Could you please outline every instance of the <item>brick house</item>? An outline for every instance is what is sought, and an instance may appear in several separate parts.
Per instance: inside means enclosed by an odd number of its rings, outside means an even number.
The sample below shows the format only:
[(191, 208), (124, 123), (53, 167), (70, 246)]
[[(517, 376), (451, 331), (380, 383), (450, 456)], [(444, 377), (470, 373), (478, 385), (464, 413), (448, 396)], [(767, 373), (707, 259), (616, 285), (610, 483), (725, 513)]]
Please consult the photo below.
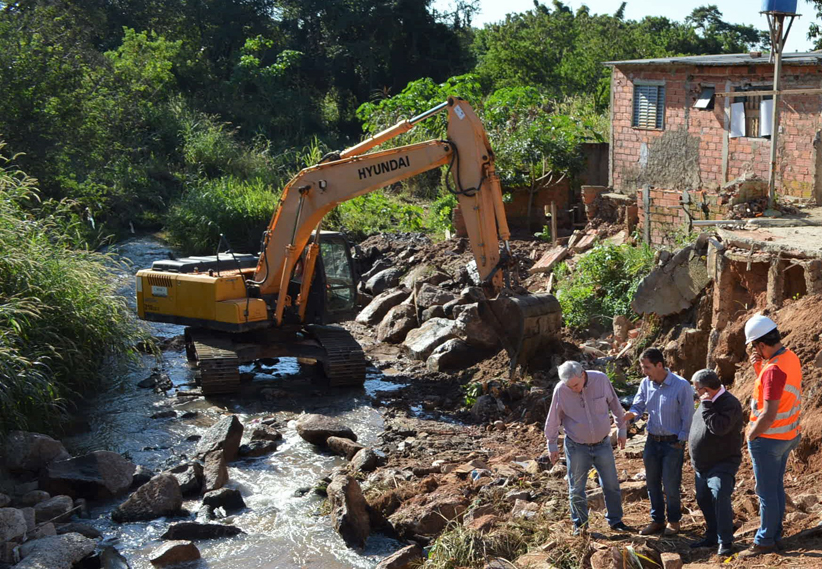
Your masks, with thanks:
[[(760, 93), (773, 88), (773, 66), (767, 54), (751, 53), (728, 55), (677, 57), (655, 59), (605, 62), (612, 68), (611, 91), (611, 142), (609, 162), (609, 185), (621, 193), (637, 193), (641, 225), (647, 208), (655, 227), (649, 240), (661, 244), (670, 233), (687, 223), (687, 219), (721, 218), (736, 204), (766, 192), (770, 158), (770, 118), (773, 107), (772, 97)], [(782, 89), (820, 89), (819, 94), (784, 94), (780, 100), (780, 127), (775, 184), (779, 197), (806, 198), (822, 204), (822, 152), (818, 149), (822, 130), (822, 53), (789, 53), (783, 56)], [(731, 198), (724, 190), (733, 180), (747, 180), (737, 184)]]

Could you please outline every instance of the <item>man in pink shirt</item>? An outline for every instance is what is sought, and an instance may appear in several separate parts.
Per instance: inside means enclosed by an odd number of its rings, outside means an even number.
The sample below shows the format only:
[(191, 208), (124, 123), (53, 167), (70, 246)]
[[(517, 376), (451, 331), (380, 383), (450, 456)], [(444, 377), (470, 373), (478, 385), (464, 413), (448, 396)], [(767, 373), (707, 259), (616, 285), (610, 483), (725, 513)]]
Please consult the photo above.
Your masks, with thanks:
[(588, 526), (588, 515), (586, 485), (589, 471), (593, 466), (598, 473), (606, 504), (606, 518), (610, 527), (618, 531), (631, 531), (622, 521), (623, 514), (618, 476), (609, 435), (611, 430), (611, 412), (615, 418), (618, 429), (618, 445), (623, 449), (627, 439), (623, 411), (615, 391), (606, 374), (596, 371), (585, 371), (578, 362), (568, 361), (558, 367), (560, 381), (555, 388), (544, 429), (550, 458), (553, 464), (558, 461), (559, 455), (557, 443), (560, 425), (565, 429), (564, 448), (568, 470), (570, 508), (576, 536)]

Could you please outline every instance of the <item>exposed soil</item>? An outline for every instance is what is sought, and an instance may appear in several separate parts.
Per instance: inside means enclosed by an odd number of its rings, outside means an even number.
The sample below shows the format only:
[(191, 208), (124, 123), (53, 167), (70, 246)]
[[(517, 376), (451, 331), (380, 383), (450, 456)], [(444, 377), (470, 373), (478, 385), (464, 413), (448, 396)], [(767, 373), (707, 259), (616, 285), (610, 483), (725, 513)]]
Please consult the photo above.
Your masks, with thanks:
[[(695, 500), (693, 471), (689, 463), (684, 467), (682, 488), (684, 515), (681, 534), (671, 538), (638, 536), (637, 531), (650, 521), (647, 494), (641, 489), (645, 470), (641, 459), (644, 434), (634, 432), (626, 450), (614, 450), (624, 494), (625, 523), (637, 530), (628, 535), (610, 531), (601, 511), (592, 513), (592, 533), (586, 537), (572, 537), (564, 475), (545, 462), (542, 426), (556, 377), (556, 366), (567, 358), (580, 359), (579, 338), (568, 336), (563, 344), (543, 353), (520, 383), (507, 384), (508, 359), (503, 351), (457, 374), (429, 373), (421, 363), (405, 359), (398, 348), (377, 343), (371, 328), (350, 323), (346, 326), (359, 337), (373, 363), (379, 368), (399, 371), (408, 385), (401, 390), (377, 394), (377, 405), (383, 406), (387, 424), (382, 440), (388, 462), (363, 485), (371, 504), (396, 521), (418, 509), (436, 509), (446, 502), (468, 512), (458, 518), (480, 538), (490, 555), (499, 550), (501, 537), (517, 530), (559, 567), (592, 567), (609, 547), (631, 545), (653, 557), (655, 552), (677, 552), (686, 564), (748, 566), (752, 563), (735, 557), (721, 560), (713, 549), (691, 549), (689, 544), (701, 538), (703, 519)], [(822, 349), (820, 317), (822, 313), (822, 296), (787, 301), (783, 309), (773, 315), (784, 335), (784, 344), (794, 350), (803, 362), (803, 443), (789, 461), (785, 484), (789, 499), (785, 524), (787, 551), (754, 559), (754, 566), (818, 567), (822, 549), (821, 504), (818, 497), (818, 473), (822, 465), (822, 388), (822, 370), (813, 364)], [(750, 544), (759, 523), (759, 506), (749, 457), (745, 451), (734, 495), (738, 551)], [(742, 329), (751, 312), (736, 319), (721, 335), (719, 350), (731, 356), (738, 370), (731, 391), (746, 405), (753, 386), (753, 374), (747, 362)], [(413, 261), (433, 264), (453, 274), (472, 257), (463, 241), (450, 241), (419, 246)], [(505, 406), (492, 416), (472, 414), (463, 404), (469, 383), (481, 385), (473, 394), (494, 394)], [(511, 248), (522, 257), (522, 272), (551, 245), (536, 241), (515, 241)], [(514, 502), (505, 497), (512, 490), (526, 490), (534, 510), (529, 520), (513, 514)], [(699, 309), (663, 323), (657, 337), (664, 338), (685, 320), (699, 319)], [(378, 235), (360, 246), (390, 246), (390, 254), (401, 255), (402, 245)], [(445, 528), (444, 524), (429, 534), (407, 532), (404, 537), (426, 546)], [(646, 322), (636, 343), (651, 331)]]

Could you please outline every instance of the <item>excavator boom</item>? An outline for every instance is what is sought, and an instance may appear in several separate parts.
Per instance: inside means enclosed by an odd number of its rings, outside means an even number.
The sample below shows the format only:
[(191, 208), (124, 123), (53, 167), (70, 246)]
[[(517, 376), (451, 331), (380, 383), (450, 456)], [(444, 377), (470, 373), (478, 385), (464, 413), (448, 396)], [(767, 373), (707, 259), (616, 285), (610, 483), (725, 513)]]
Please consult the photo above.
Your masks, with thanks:
[[(456, 196), (464, 218), (470, 244), (487, 302), (479, 311), (485, 321), (495, 329), (512, 360), (512, 372), (559, 330), (561, 317), (558, 301), (550, 295), (515, 295), (511, 289), (511, 271), (516, 265), (508, 247), (509, 232), (504, 211), (500, 183), (494, 167), (494, 154), (481, 120), (463, 99), (453, 98), (409, 120), (405, 120), (317, 165), (304, 169), (284, 187), (277, 209), (265, 233), (263, 248), (252, 270), (247, 255), (181, 259), (158, 264), (137, 274), (138, 313), (142, 319), (188, 325), (186, 341), (190, 357), (199, 364), (204, 392), (214, 393), (235, 391), (239, 383), (237, 364), (261, 358), (299, 353), (322, 362), (333, 384), (355, 384), (364, 380), (365, 360), (362, 350), (344, 329), (321, 326), (315, 309), (308, 315), (308, 305), (316, 307), (316, 299), (339, 284), (326, 282), (327, 266), (318, 274), (321, 247), (331, 246), (328, 234), (322, 244), (321, 220), (338, 204), (446, 164), (454, 181), (450, 189)], [(374, 151), (375, 147), (413, 128), (415, 124), (442, 111), (448, 114), (447, 138)]]

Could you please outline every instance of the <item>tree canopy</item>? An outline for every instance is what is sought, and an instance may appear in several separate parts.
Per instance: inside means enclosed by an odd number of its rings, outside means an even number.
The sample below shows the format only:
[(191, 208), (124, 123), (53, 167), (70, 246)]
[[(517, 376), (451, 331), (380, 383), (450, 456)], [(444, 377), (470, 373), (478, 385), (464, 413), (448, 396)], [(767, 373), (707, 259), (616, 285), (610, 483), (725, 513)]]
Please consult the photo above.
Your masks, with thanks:
[(625, 4), (613, 14), (593, 14), (586, 6), (574, 11), (557, 0), (477, 29), (470, 24), (479, 7), (478, 0), (458, 0), (449, 11), (434, 10), (433, 0), (134, 0), (128, 2), (51, 0), (0, 1), (0, 136), (21, 167), (38, 179), (43, 198), (73, 198), (76, 215), (93, 228), (160, 227), (169, 205), (187, 191), (224, 177), (255, 188), (281, 180), (294, 160), (281, 157), (314, 141), (333, 149), (353, 144), (375, 123), (374, 105), (380, 105), (379, 120), (416, 112), (455, 88), (491, 119), (509, 104), (495, 105), (504, 98), (533, 103), (526, 119), (493, 124), (502, 158), (548, 145), (543, 129), (567, 131), (562, 148), (571, 148), (585, 131), (603, 134), (602, 119), (607, 111), (609, 82), (605, 60), (744, 51), (762, 42), (762, 31), (727, 22), (714, 4), (696, 8), (683, 23), (651, 16), (638, 21), (624, 19)]

